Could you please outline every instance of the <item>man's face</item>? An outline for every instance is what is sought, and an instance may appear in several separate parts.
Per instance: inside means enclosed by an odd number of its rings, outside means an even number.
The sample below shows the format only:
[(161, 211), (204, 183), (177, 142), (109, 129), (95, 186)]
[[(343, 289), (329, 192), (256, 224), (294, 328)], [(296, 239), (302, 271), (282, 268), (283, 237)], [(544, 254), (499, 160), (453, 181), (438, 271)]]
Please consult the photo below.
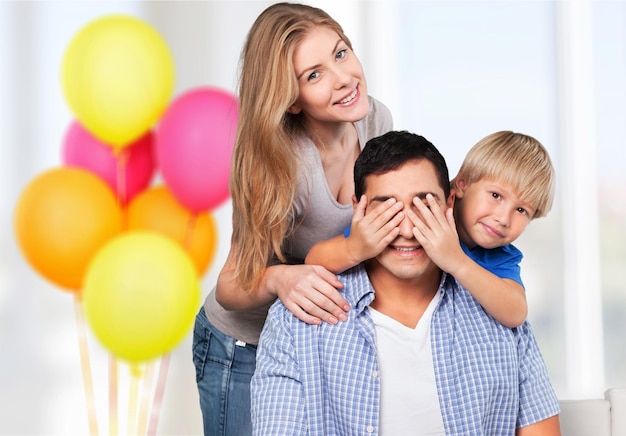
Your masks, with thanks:
[(371, 175), (366, 177), (365, 184), (365, 194), (368, 200), (367, 212), (374, 210), (376, 204), (392, 197), (404, 204), (404, 218), (399, 226), (399, 234), (378, 256), (368, 262), (368, 273), (373, 283), (376, 279), (413, 281), (440, 275), (440, 270), (430, 259), (413, 234), (413, 224), (406, 215), (410, 207), (418, 216), (420, 215), (413, 203), (414, 198), (425, 199), (426, 194), (432, 194), (440, 206), (444, 210), (452, 206), (452, 196), (445, 198), (444, 190), (440, 185), (433, 165), (430, 161), (423, 159), (419, 161), (409, 161), (397, 170), (380, 175)]

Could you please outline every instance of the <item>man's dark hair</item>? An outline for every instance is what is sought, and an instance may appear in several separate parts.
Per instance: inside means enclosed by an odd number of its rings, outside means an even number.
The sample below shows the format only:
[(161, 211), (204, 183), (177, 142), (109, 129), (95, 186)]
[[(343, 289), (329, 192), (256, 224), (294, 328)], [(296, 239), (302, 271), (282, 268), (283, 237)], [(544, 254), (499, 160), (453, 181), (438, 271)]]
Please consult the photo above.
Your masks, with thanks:
[(425, 159), (433, 164), (440, 184), (445, 194), (445, 198), (449, 198), (450, 186), (447, 164), (444, 158), (434, 145), (422, 136), (405, 131), (390, 131), (381, 136), (370, 139), (356, 160), (354, 168), (355, 193), (358, 201), (366, 189), (365, 182), (366, 177), (370, 175), (380, 175), (396, 170), (408, 162)]

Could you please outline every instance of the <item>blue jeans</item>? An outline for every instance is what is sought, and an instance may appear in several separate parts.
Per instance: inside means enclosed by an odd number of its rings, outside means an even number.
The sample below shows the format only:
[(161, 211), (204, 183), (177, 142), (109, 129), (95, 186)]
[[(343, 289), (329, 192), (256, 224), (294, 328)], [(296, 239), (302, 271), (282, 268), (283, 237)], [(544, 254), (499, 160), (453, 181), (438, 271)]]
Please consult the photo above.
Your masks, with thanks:
[(250, 407), (250, 381), (255, 369), (256, 359), (256, 346), (242, 343), (238, 345), (236, 339), (226, 335), (213, 326), (208, 320), (202, 306), (196, 317), (193, 341), (193, 360), (196, 370), (196, 377), (203, 420), (205, 436), (246, 436), (252, 434)]

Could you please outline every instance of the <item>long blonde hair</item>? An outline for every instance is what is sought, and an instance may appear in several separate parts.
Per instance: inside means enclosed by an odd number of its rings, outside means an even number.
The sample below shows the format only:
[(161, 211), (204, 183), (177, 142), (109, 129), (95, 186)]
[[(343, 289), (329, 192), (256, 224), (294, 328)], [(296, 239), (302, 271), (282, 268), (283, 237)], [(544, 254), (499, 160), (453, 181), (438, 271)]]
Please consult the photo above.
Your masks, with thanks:
[(308, 32), (316, 26), (326, 26), (332, 29), (352, 48), (340, 25), (321, 9), (305, 5), (289, 3), (278, 3), (267, 8), (258, 17), (249, 32), (241, 54), (239, 85), (240, 109), (230, 182), (230, 189), (233, 205), (233, 252), (235, 260), (235, 279), (244, 290), (251, 291), (257, 286), (264, 269), (274, 257), (285, 263), (283, 241), (292, 229), (290, 218), (296, 192), (299, 164), (295, 138), (305, 133), (301, 114), (296, 115), (288, 113), (288, 109), (298, 100), (299, 88), (293, 65), (293, 53)]

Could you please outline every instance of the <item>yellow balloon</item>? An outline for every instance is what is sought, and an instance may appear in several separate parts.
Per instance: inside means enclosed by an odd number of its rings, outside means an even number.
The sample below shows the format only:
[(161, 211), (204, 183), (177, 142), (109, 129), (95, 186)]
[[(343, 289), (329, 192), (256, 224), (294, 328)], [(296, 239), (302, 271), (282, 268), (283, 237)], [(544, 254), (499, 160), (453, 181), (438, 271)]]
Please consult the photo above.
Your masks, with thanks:
[(154, 232), (144, 231), (134, 231), (119, 236), (109, 242), (95, 255), (87, 271), (83, 293), (83, 302), (87, 321), (99, 341), (115, 356), (131, 363), (139, 363), (151, 360), (173, 349), (191, 329), (200, 300), (200, 286), (198, 276), (192, 260), (178, 244), (167, 237)]
[(117, 148), (127, 146), (151, 128), (167, 108), (174, 89), (174, 68), (172, 56), (165, 42), (151, 26), (139, 19), (124, 15), (109, 15), (91, 22), (78, 32), (67, 47), (62, 66), (62, 84), (66, 99), (73, 113), (85, 128), (100, 140)]

